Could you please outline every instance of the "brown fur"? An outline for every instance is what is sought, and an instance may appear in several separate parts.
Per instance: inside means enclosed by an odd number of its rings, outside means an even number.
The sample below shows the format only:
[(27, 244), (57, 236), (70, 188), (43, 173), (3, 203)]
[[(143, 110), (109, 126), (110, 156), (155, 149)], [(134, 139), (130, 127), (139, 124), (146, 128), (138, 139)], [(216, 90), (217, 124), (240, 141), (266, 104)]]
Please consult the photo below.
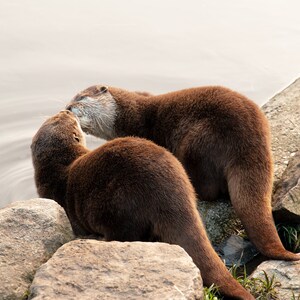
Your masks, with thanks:
[[(244, 226), (250, 239), (262, 254), (274, 259), (299, 260), (299, 256), (285, 250), (278, 236), (272, 216), (271, 203), (273, 168), (270, 145), (270, 135), (267, 119), (256, 104), (240, 94), (224, 87), (205, 87), (188, 89), (161, 95), (144, 97), (132, 92), (109, 86), (100, 98), (95, 91), (102, 86), (93, 86), (76, 95), (68, 109), (80, 108), (84, 114), (86, 104), (81, 100), (83, 96), (88, 96), (87, 102), (91, 99), (96, 100), (100, 106), (103, 99), (114, 100), (116, 104), (116, 117), (113, 128), (115, 136), (137, 136), (149, 139), (171, 151), (183, 164), (197, 192), (199, 199), (208, 200), (215, 200), (221, 197), (230, 197), (233, 206)], [(88, 117), (101, 118), (101, 112), (99, 116), (93, 115)], [(91, 134), (97, 135), (97, 131), (93, 133), (91, 128)]]
[(36, 184), (39, 196), (53, 199), (64, 207), (76, 234), (86, 235), (88, 234), (103, 235), (107, 241), (115, 240), (122, 241), (159, 241), (182, 246), (190, 255), (200, 270), (205, 284), (209, 286), (213, 283), (220, 287), (220, 291), (231, 299), (254, 299), (230, 274), (215, 252), (210, 243), (199, 215), (196, 208), (196, 197), (192, 186), (182, 166), (176, 158), (163, 148), (143, 139), (130, 137), (116, 139), (93, 151), (89, 151), (85, 146), (81, 130), (77, 125), (74, 115), (68, 111), (63, 111), (49, 119), (45, 122), (36, 134), (31, 145)]

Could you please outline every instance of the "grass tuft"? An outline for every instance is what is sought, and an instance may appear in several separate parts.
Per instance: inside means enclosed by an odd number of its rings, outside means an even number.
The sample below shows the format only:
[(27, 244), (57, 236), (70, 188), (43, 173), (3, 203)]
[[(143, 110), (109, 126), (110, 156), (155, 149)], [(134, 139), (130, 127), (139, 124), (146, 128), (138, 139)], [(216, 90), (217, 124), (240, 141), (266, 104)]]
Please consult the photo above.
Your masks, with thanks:
[(291, 300), (300, 300), (300, 294), (297, 296), (296, 297), (293, 291), (292, 292), (292, 296)]
[(299, 252), (300, 250), (300, 224), (294, 225), (278, 224), (276, 227), (283, 244), (287, 250), (294, 252)]
[(222, 299), (218, 290), (218, 287), (213, 284), (209, 287), (205, 287), (204, 290), (204, 300), (217, 300)]
[[(230, 268), (230, 271), (234, 278), (252, 294), (258, 300), (280, 300), (278, 297), (277, 288), (281, 285), (277, 280), (276, 282), (275, 276), (269, 277), (267, 273), (263, 271), (264, 273), (263, 278), (248, 278), (245, 266), (242, 268), (235, 265)], [(294, 252), (300, 252), (300, 224), (295, 225), (279, 224), (276, 227), (283, 244), (287, 250)], [(220, 296), (217, 286), (213, 285), (208, 288), (204, 289), (205, 300), (220, 300), (224, 299)], [(291, 300), (300, 300), (300, 295), (296, 296), (291, 291)], [(248, 238), (244, 230), (241, 230), (237, 233), (244, 238)]]
[[(277, 295), (277, 291), (276, 288), (280, 286), (279, 282), (275, 280), (275, 276), (269, 277), (267, 273), (264, 270), (264, 278), (248, 278), (245, 266), (242, 270), (236, 264), (229, 269), (234, 278), (254, 296), (258, 300), (280, 300)], [(214, 284), (209, 287), (204, 289), (205, 300), (220, 300), (224, 299), (219, 295), (218, 289)]]
[(234, 278), (252, 294), (256, 299), (263, 300), (277, 300), (277, 292), (276, 288), (280, 286), (280, 283), (275, 280), (275, 276), (274, 275), (270, 278), (266, 272), (264, 270), (264, 277), (263, 279), (259, 278), (251, 278), (247, 276), (247, 274), (246, 267), (244, 266), (241, 275), (237, 275), (240, 273), (240, 268), (235, 265), (230, 268), (230, 271)]

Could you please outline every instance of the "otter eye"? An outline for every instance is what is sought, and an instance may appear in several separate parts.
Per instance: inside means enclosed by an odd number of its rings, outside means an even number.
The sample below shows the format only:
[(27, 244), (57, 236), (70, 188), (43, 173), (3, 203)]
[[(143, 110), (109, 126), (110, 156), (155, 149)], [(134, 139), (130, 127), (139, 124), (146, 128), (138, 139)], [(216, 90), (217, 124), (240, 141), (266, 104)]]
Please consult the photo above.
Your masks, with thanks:
[(103, 86), (100, 88), (100, 93), (104, 93), (107, 92), (108, 88), (107, 90), (107, 87)]

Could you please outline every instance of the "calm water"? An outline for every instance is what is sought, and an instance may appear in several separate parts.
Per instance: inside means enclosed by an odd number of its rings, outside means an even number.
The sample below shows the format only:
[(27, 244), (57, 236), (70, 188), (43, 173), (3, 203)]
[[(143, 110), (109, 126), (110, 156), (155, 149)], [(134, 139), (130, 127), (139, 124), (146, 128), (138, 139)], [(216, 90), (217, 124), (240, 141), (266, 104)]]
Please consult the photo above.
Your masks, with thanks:
[[(84, 1), (66, 0), (43, 1), (39, 0), (0, 0), (0, 201), (0, 207), (16, 200), (28, 199), (36, 196), (29, 148), (32, 137), (46, 117), (59, 111), (75, 93), (92, 84), (101, 83), (136, 90), (145, 90), (158, 93), (194, 86), (219, 84), (238, 90), (261, 104), (300, 76), (300, 37), (299, 0), (289, 1), (268, 0), (263, 2), (256, 0), (247, 1), (235, 0), (220, 1), (129, 0), (125, 1), (107, 0), (88, 0)], [(88, 138), (88, 145), (93, 148), (104, 142), (95, 138)]]

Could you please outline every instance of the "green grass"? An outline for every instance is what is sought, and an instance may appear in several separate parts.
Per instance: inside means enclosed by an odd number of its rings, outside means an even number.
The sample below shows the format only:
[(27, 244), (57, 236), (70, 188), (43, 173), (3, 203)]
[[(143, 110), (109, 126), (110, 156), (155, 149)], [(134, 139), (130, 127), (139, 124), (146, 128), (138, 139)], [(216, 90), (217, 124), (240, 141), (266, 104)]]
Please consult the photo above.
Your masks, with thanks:
[[(288, 224), (277, 224), (276, 227), (279, 235), (283, 244), (287, 250), (294, 252), (300, 252), (300, 224), (294, 224), (296, 225)], [(242, 230), (237, 230), (236, 234), (241, 237), (245, 239), (248, 239), (247, 235), (244, 229), (240, 229)]]
[(27, 300), (29, 296), (30, 292), (29, 289), (25, 291), (22, 297), (22, 300)]
[[(277, 293), (277, 289), (280, 285), (274, 276), (270, 277), (264, 272), (264, 278), (249, 278), (247, 275), (246, 268), (240, 268), (235, 265), (229, 269), (234, 278), (252, 294), (258, 300), (279, 300)], [(276, 227), (283, 244), (287, 250), (294, 252), (300, 252), (300, 224), (295, 225), (279, 224)], [(205, 296), (204, 300), (220, 300), (224, 299), (220, 296), (217, 286), (213, 285), (208, 288), (204, 289)], [(296, 296), (291, 291), (291, 300), (300, 300), (300, 295)], [(247, 238), (246, 234), (244, 230), (240, 230), (237, 234), (243, 237), (243, 238)]]
[(263, 279), (259, 278), (249, 278), (247, 275), (246, 267), (243, 267), (242, 274), (238, 275), (239, 271), (240, 273), (240, 268), (239, 268), (235, 265), (229, 269), (234, 278), (252, 294), (256, 299), (263, 300), (268, 299), (273, 300), (278, 299), (276, 295), (277, 295), (276, 287), (277, 288), (281, 284), (275, 280), (275, 276), (274, 275), (270, 278), (266, 272), (264, 270), (264, 277)]
[(295, 225), (291, 225), (279, 224), (276, 226), (279, 235), (286, 249), (293, 252), (299, 252), (300, 250), (300, 224)]
[[(269, 277), (265, 271), (264, 274), (264, 278), (249, 278), (247, 275), (246, 268), (244, 267), (241, 272), (239, 267), (235, 265), (229, 269), (234, 278), (243, 286), (258, 300), (280, 300), (277, 296), (277, 292), (276, 288), (281, 285), (275, 278), (275, 276)], [(214, 285), (204, 289), (205, 295), (205, 300), (219, 300), (224, 299), (220, 295), (216, 286)]]
[(217, 300), (222, 299), (218, 291), (218, 288), (213, 284), (209, 287), (205, 287), (204, 290), (204, 300)]
[(294, 292), (292, 292), (292, 296), (291, 300), (300, 300), (300, 295), (296, 296), (295, 296)]

